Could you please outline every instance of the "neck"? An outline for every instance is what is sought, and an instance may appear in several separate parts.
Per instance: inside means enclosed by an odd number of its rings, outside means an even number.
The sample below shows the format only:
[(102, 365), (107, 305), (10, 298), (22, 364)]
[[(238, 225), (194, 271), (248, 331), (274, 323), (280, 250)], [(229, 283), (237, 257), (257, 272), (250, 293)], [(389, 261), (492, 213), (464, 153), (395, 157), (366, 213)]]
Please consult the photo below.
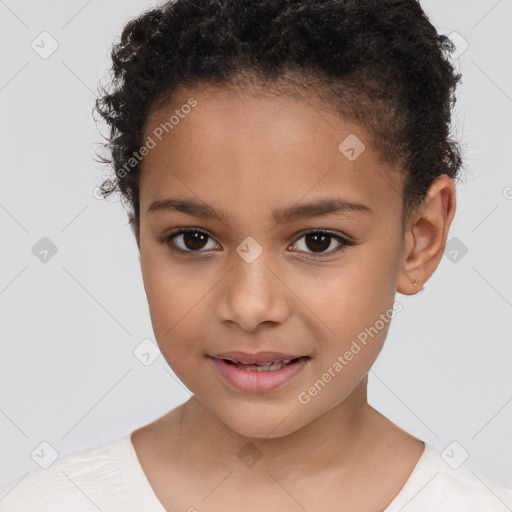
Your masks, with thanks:
[(380, 432), (377, 428), (385, 418), (367, 404), (367, 375), (345, 400), (304, 427), (284, 437), (246, 437), (226, 426), (198, 396), (194, 396), (174, 411), (179, 415), (178, 422), (174, 417), (174, 433), (170, 448), (173, 459), (180, 461), (180, 467), (190, 468), (196, 474), (226, 474), (230, 471), (239, 471), (243, 464), (251, 469), (249, 476), (251, 480), (260, 477), (268, 480), (268, 473), (296, 479), (331, 471), (349, 472), (364, 462), (365, 455), (375, 448)]

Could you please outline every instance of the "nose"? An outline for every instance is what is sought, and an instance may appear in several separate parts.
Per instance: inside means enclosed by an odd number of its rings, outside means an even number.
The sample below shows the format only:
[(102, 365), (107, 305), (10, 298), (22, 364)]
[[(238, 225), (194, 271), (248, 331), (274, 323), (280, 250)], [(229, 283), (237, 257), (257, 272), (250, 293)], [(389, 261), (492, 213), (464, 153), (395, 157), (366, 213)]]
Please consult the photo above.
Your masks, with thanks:
[(289, 314), (288, 299), (290, 292), (278, 271), (273, 269), (274, 265), (265, 258), (262, 253), (255, 261), (249, 263), (235, 253), (233, 260), (233, 266), (223, 280), (217, 307), (217, 315), (221, 322), (229, 324), (236, 324), (246, 331), (255, 331), (260, 324), (279, 324), (284, 322)]

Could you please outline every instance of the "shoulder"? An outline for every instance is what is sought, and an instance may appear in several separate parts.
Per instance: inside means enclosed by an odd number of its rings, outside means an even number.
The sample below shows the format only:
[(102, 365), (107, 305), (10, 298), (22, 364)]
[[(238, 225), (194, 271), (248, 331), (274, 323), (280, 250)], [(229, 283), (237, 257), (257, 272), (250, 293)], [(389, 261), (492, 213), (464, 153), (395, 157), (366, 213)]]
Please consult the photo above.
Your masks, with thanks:
[(486, 477), (466, 462), (462, 464), (457, 463), (431, 445), (425, 444), (425, 451), (416, 466), (405, 486), (385, 512), (394, 512), (400, 510), (404, 512), (412, 511), (417, 512), (503, 512), (512, 508), (512, 490)]
[(116, 498), (127, 494), (123, 468), (123, 459), (130, 436), (122, 436), (100, 446), (79, 450), (56, 459), (47, 469), (39, 467), (0, 486), (0, 512), (62, 511), (67, 510), (82, 511), (104, 509), (112, 504)]
[(449, 469), (438, 473), (435, 477), (437, 481), (433, 480), (434, 486), (432, 494), (433, 498), (439, 505), (439, 510), (455, 511), (460, 509), (466, 512), (479, 511), (494, 511), (498, 512), (508, 510), (512, 507), (512, 490), (486, 477), (479, 472), (464, 466), (456, 470)]

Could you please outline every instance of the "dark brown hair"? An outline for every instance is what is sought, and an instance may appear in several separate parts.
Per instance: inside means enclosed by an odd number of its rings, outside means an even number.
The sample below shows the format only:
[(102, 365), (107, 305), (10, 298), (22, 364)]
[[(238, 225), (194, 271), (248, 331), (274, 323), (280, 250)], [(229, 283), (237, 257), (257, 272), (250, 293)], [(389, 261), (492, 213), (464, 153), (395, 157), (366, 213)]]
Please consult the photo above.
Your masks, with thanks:
[(455, 88), (462, 75), (456, 73), (445, 53), (454, 49), (447, 37), (438, 33), (416, 0), (172, 0), (127, 22), (119, 42), (113, 45), (111, 79), (107, 87), (103, 87), (94, 107), (110, 127), (110, 134), (104, 146), (108, 154), (99, 154), (101, 163), (107, 163), (115, 175), (105, 180), (100, 187), (105, 198), (115, 191), (120, 192), (122, 201), (128, 204), (131, 220), (139, 220), (139, 185), (140, 161), (133, 158), (143, 144), (144, 125), (151, 110), (172, 96), (177, 87), (201, 85), (246, 87), (257, 85), (269, 91), (297, 93), (303, 97), (318, 100), (347, 119), (356, 121), (384, 160), (400, 171), (403, 179), (403, 211), (407, 214), (423, 200), (430, 184), (441, 173), (455, 179), (461, 165), (459, 145), (450, 138), (451, 107), (455, 102)]

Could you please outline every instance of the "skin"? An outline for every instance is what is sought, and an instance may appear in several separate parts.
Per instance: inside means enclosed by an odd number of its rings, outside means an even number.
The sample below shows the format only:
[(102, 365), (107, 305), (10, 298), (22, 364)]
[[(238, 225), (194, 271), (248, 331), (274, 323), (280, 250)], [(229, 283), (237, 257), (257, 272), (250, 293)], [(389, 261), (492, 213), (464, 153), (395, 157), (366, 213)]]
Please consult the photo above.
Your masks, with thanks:
[[(178, 90), (170, 101), (149, 115), (144, 139), (192, 96), (199, 103), (143, 158), (140, 183), (140, 217), (133, 225), (140, 251), (141, 268), (156, 340), (166, 361), (193, 395), (186, 403), (132, 434), (132, 441), (144, 471), (158, 499), (169, 510), (269, 510), (322, 510), (338, 503), (337, 510), (384, 510), (405, 484), (424, 449), (424, 444), (391, 422), (367, 403), (368, 373), (384, 344), (389, 323), (307, 404), (299, 403), (298, 394), (310, 388), (362, 332), (393, 307), (396, 292), (409, 295), (417, 293), (439, 265), (455, 210), (455, 183), (446, 174), (435, 179), (423, 204), (409, 218), (402, 232), (402, 179), (382, 160), (360, 127), (309, 101), (253, 91), (201, 87)], [(246, 393), (229, 386), (206, 355), (231, 350), (256, 351), (273, 350), (311, 357), (304, 369), (293, 379), (273, 392)], [(373, 213), (349, 212), (299, 219), (274, 227), (271, 210), (328, 197), (342, 197), (368, 205)], [(146, 212), (153, 201), (167, 198), (203, 201), (233, 217), (228, 224), (175, 211)], [(195, 253), (178, 254), (157, 239), (176, 227), (200, 227), (210, 235)], [(307, 240), (301, 230), (328, 230), (357, 242), (334, 254), (339, 242), (329, 238), (324, 249)], [(349, 134), (354, 134), (367, 145), (364, 153), (351, 162), (337, 148)], [(235, 249), (250, 235), (264, 251), (250, 264)], [(243, 464), (236, 454), (247, 443), (262, 456), (251, 468)], [(173, 242), (184, 251), (195, 245), (178, 235)], [(327, 255), (315, 260), (315, 250)]]

